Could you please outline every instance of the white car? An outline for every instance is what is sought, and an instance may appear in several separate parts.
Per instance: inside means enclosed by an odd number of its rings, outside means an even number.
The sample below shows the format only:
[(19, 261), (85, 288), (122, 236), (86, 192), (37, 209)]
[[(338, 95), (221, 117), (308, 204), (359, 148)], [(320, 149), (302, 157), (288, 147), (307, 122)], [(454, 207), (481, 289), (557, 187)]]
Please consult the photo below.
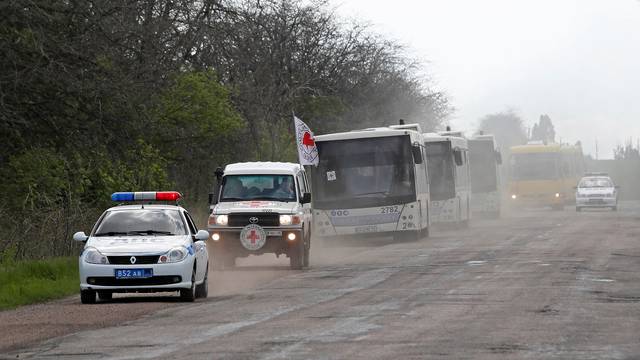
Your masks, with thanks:
[(104, 212), (95, 225), (89, 236), (80, 231), (74, 234), (73, 239), (85, 244), (79, 259), (80, 290), (82, 303), (96, 303), (96, 293), (100, 300), (110, 300), (113, 293), (128, 292), (158, 292), (179, 291), (182, 301), (192, 301), (199, 297), (207, 297), (208, 289), (208, 253), (205, 241), (210, 236), (206, 230), (198, 231), (192, 218), (185, 209), (177, 205), (154, 203), (158, 201), (176, 202), (180, 197), (179, 192), (122, 192), (112, 194), (112, 200), (121, 203), (138, 202), (134, 205), (124, 204), (110, 208)]
[(213, 265), (217, 270), (234, 266), (236, 258), (267, 253), (274, 253), (278, 256), (285, 255), (290, 258), (290, 267), (295, 270), (308, 266), (309, 260), (311, 225), (312, 219), (310, 202), (311, 198), (308, 181), (304, 168), (300, 164), (273, 162), (246, 162), (227, 165), (224, 170), (220, 169), (215, 172), (219, 183), (210, 199), (211, 204), (208, 228), (212, 239)]
[(582, 178), (576, 188), (576, 211), (580, 211), (584, 208), (610, 208), (614, 211), (617, 211), (618, 199), (618, 186), (615, 185), (609, 176), (601, 175), (595, 176), (587, 176)]

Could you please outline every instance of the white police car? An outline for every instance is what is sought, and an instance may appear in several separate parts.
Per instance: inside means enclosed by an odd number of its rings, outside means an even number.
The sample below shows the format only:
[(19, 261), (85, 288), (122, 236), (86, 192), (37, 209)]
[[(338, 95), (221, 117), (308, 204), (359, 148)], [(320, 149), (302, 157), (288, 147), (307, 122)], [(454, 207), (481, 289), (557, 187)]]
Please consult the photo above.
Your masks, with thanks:
[(209, 236), (206, 230), (198, 231), (193, 220), (187, 211), (181, 206), (153, 203), (159, 201), (172, 202), (180, 199), (181, 195), (177, 192), (121, 192), (112, 194), (112, 200), (119, 203), (140, 202), (134, 205), (120, 205), (106, 210), (96, 223), (90, 235), (80, 232), (74, 234), (73, 239), (85, 244), (79, 259), (81, 298), (82, 303), (96, 303), (96, 293), (101, 300), (110, 300), (114, 292), (156, 292), (179, 291), (182, 301), (192, 301), (199, 297), (207, 297), (208, 252), (205, 242)]
[(576, 211), (580, 211), (584, 208), (606, 208), (608, 207), (615, 211), (617, 210), (618, 198), (618, 186), (615, 185), (610, 177), (603, 174), (596, 175), (583, 177), (576, 188)]

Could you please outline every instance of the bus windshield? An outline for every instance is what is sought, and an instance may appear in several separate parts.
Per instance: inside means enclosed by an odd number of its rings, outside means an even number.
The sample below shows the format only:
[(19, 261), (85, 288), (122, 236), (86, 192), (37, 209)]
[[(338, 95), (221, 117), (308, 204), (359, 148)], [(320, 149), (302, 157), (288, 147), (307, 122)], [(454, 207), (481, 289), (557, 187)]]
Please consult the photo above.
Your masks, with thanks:
[(319, 209), (356, 208), (383, 206), (407, 203), (416, 200), (414, 178), (414, 165), (409, 136), (390, 136), (321, 142), (317, 143), (320, 161), (318, 167), (314, 169), (313, 188), (315, 193), (314, 206)]
[(439, 142), (425, 142), (426, 149), (428, 169), (430, 185), (430, 195), (432, 200), (437, 201), (441, 201), (455, 197), (455, 187), (454, 170), (453, 155), (450, 141), (443, 141)]
[(493, 141), (481, 140), (469, 140), (469, 147), (471, 179), (471, 188), (473, 193), (479, 193), (492, 192), (497, 190), (497, 163), (496, 154)]
[(541, 152), (541, 153), (512, 154), (511, 159), (511, 178), (514, 180), (555, 180), (559, 178), (558, 163), (558, 153)]

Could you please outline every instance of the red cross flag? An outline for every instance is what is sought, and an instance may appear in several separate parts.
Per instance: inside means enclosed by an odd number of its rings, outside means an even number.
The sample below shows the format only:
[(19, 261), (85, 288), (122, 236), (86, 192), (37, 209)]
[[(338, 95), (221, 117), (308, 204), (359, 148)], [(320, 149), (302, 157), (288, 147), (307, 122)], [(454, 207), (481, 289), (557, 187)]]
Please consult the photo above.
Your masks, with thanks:
[(313, 133), (305, 123), (294, 115), (294, 119), (298, 152), (299, 156), (299, 161), (301, 165), (318, 165), (319, 160), (318, 153), (314, 138)]

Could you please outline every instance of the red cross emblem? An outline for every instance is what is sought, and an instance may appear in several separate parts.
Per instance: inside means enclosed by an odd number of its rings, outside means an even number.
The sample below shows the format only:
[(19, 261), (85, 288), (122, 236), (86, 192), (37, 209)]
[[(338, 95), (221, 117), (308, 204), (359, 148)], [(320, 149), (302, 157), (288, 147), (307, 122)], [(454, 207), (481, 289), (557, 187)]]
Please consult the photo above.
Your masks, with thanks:
[(251, 230), (250, 235), (248, 237), (249, 240), (251, 240), (251, 243), (254, 244), (255, 244), (257, 240), (260, 240), (260, 236), (257, 234), (256, 230)]

